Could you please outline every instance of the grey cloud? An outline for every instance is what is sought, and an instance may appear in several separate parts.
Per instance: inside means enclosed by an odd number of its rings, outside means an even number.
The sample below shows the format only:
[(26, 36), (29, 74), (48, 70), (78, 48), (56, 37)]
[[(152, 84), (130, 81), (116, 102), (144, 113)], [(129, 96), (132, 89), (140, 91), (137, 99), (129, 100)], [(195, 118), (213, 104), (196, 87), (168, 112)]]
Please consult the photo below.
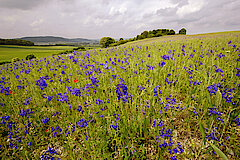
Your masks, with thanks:
[[(189, 33), (196, 33), (229, 30), (235, 30), (240, 28), (240, 14), (239, 12), (240, 0), (201, 0), (205, 3), (199, 10), (195, 10), (182, 14), (184, 16), (179, 16), (177, 11), (182, 7), (194, 1), (193, 0), (171, 0), (167, 1), (161, 0), (93, 0), (0, 0), (0, 28), (2, 31), (0, 37), (15, 37), (29, 35), (53, 35), (71, 37), (100, 38), (103, 36), (120, 37), (133, 37), (145, 30), (150, 30), (158, 28), (170, 28), (176, 31), (182, 27), (186, 27)], [(27, 12), (23, 11), (21, 10), (27, 10)], [(195, 1), (200, 2), (200, 0)]]
[(167, 16), (167, 17), (171, 16), (175, 16), (176, 14), (176, 8), (169, 8), (171, 7), (157, 10), (156, 14), (157, 12), (157, 15), (162, 16)]
[(188, 4), (188, 0), (171, 0), (169, 1), (173, 4), (178, 4), (178, 7), (180, 7), (184, 5)]
[(43, 3), (44, 3), (48, 0), (0, 0), (0, 7), (2, 8), (17, 9), (26, 10), (34, 8), (42, 4)]

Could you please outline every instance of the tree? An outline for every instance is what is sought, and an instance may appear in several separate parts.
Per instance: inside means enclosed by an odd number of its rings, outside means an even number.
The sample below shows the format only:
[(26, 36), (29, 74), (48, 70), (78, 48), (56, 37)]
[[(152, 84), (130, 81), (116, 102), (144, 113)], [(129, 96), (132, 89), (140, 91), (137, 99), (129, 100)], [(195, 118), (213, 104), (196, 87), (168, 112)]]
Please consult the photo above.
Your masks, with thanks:
[(186, 29), (185, 28), (181, 28), (183, 29), (179, 30), (179, 34), (187, 35), (186, 34)]
[(35, 44), (33, 42), (19, 39), (0, 39), (0, 45), (15, 45), (28, 46), (32, 46)]
[(175, 35), (175, 31), (172, 29), (169, 31), (169, 35)]
[(142, 38), (144, 39), (148, 37), (148, 31), (145, 31), (141, 33)]
[(102, 48), (106, 48), (110, 46), (110, 44), (116, 43), (115, 42), (115, 40), (113, 38), (109, 37), (105, 37), (101, 38), (101, 39), (99, 43)]
[(140, 35), (137, 35), (136, 39), (139, 40), (144, 38)]

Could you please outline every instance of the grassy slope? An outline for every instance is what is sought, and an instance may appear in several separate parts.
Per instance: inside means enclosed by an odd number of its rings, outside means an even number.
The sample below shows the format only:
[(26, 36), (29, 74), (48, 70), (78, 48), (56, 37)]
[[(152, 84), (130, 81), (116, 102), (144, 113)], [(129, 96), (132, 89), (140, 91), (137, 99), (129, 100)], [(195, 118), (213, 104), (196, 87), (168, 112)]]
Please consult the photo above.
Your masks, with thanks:
[[(34, 61), (28, 66), (29, 62), (14, 71), (14, 75), (10, 70), (2, 70), (2, 77), (5, 76), (6, 83), (1, 83), (5, 87), (9, 87), (13, 94), (7, 95), (2, 94), (3, 107), (0, 107), (0, 116), (12, 115), (8, 123), (13, 121), (16, 126), (24, 130), (19, 129), (18, 137), (24, 136), (20, 144), (15, 138), (9, 142), (7, 134), (2, 139), (2, 151), (0, 157), (5, 155), (5, 159), (13, 159), (13, 152), (16, 158), (22, 157), (26, 159), (35, 156), (35, 159), (39, 159), (40, 155), (50, 146), (59, 153), (58, 157), (65, 159), (110, 159), (114, 157), (122, 160), (124, 155), (126, 159), (169, 159), (173, 155), (180, 159), (219, 159), (208, 144), (204, 144), (199, 127), (200, 121), (206, 130), (206, 136), (213, 133), (225, 146), (219, 145), (217, 139), (208, 140), (219, 148), (231, 159), (238, 159), (240, 150), (239, 146), (239, 128), (233, 120), (239, 115), (239, 105), (235, 106), (228, 102), (219, 95), (235, 87), (235, 89), (227, 92), (228, 98), (239, 104), (239, 79), (236, 68), (240, 68), (237, 60), (239, 52), (232, 45), (239, 47), (239, 32), (233, 33), (228, 33), (182, 36), (167, 36), (128, 43), (122, 46), (92, 51), (83, 52), (73, 56), (79, 61), (74, 63), (73, 58), (63, 55), (61, 59), (49, 57), (50, 65), (46, 65), (46, 61)], [(120, 78), (125, 80), (129, 94), (133, 95), (133, 102), (124, 103), (117, 99), (115, 89), (120, 83)], [(172, 129), (173, 147), (158, 147), (165, 141), (169, 143), (169, 139), (160, 137), (163, 128)], [(174, 150), (178, 141), (182, 145), (184, 152), (171, 155), (168, 149)], [(210, 94), (206, 88), (219, 83), (223, 86), (218, 88), (217, 94)], [(47, 75), (51, 79), (45, 78), (47, 86), (41, 90), (36, 82)], [(23, 108), (35, 111), (28, 117), (23, 117), (19, 115)], [(69, 96), (69, 101), (57, 102), (58, 93), (65, 94)], [(70, 133), (68, 137), (65, 136), (65, 128), (76, 125), (76, 131)], [(62, 133), (54, 137), (52, 128), (58, 126), (63, 129)], [(80, 97), (73, 95), (78, 92), (69, 91), (69, 86), (73, 88), (82, 88)], [(76, 124), (82, 118), (88, 122), (88, 126), (81, 128)], [(26, 137), (24, 126), (30, 120), (34, 126), (28, 128), (29, 132)], [(154, 88), (159, 85), (162, 93), (154, 97)], [(219, 117), (225, 119), (224, 123), (216, 119), (218, 111), (223, 113)], [(94, 81), (93, 76), (99, 81), (99, 87), (91, 85)], [(10, 149), (9, 143), (17, 144), (19, 149)], [(210, 107), (216, 107), (216, 111), (209, 116)], [(7, 133), (9, 132), (8, 127), (4, 124), (1, 129)], [(163, 60), (162, 55), (173, 57), (173, 59)], [(101, 63), (107, 63), (112, 69), (105, 68)], [(84, 112), (77, 112), (78, 106), (82, 106)], [(46, 116), (50, 121), (44, 125), (43, 121)], [(52, 101), (42, 97), (47, 96), (53, 96)], [(176, 103), (166, 102), (174, 99), (176, 99)], [(163, 123), (163, 127), (158, 126), (161, 119)], [(98, 99), (105, 102), (97, 105)], [(26, 146), (27, 142), (32, 142), (32, 146)], [(113, 115), (119, 113), (119, 120)], [(120, 66), (112, 65), (113, 60)], [(163, 66), (159, 66), (163, 61), (167, 63)], [(29, 104), (24, 104), (30, 96)], [(183, 43), (186, 47), (183, 56)], [(219, 58), (222, 52), (226, 57)], [(168, 103), (172, 108), (165, 109)], [(115, 125), (119, 126), (116, 130), (112, 128)], [(156, 119), (156, 127), (152, 126)], [(95, 69), (101, 69), (101, 74)], [(94, 88), (87, 88), (89, 84)], [(60, 114), (55, 116), (56, 110)], [(15, 73), (21, 77), (16, 78)], [(165, 102), (161, 104), (160, 98)], [(217, 72), (217, 68), (223, 70)], [(20, 89), (23, 85), (26, 89)], [(100, 110), (101, 106), (106, 110)], [(110, 103), (106, 102), (109, 97)], [(21, 85), (19, 89), (15, 86)], [(166, 82), (167, 77), (170, 83)], [(146, 88), (141, 91), (141, 87)], [(92, 119), (97, 121), (92, 123)], [(151, 65), (155, 68), (150, 69)], [(29, 68), (30, 73), (26, 72)], [(113, 79), (114, 74), (117, 78)], [(101, 118), (102, 113), (105, 117)], [(231, 39), (232, 43), (228, 44)]]
[(158, 37), (144, 39), (126, 43), (127, 44), (123, 44), (123, 46), (134, 45), (144, 45), (152, 43), (157, 43), (167, 41), (172, 41), (188, 39), (198, 38), (209, 37), (209, 38), (215, 36), (215, 37), (219, 37), (223, 36), (228, 37), (230, 35), (236, 34), (240, 34), (240, 31), (226, 31), (228, 32), (223, 32), (207, 33), (202, 34), (186, 35), (173, 35)]
[(24, 46), (6, 45), (0, 45), (0, 62), (3, 61), (10, 61), (14, 58), (17, 57), (21, 59), (25, 59), (25, 57), (29, 54), (33, 54), (38, 58), (51, 56), (52, 54), (62, 52), (60, 51), (70, 50), (75, 47), (67, 46), (47, 46), (49, 47), (41, 46)]

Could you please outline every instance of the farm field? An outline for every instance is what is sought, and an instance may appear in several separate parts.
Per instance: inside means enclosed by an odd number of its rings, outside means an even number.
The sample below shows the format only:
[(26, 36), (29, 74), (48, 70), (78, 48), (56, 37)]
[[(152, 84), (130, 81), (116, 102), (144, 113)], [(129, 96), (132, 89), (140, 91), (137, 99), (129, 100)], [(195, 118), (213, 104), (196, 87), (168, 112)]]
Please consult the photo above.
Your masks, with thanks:
[(206, 34), (186, 36), (169, 36), (128, 43), (117, 47), (80, 52), (75, 52), (70, 55), (51, 56), (31, 60), (8, 64), (0, 66), (0, 154), (1, 159), (136, 159), (169, 159), (173, 160), (180, 159), (240, 159), (240, 62), (240, 32), (225, 32), (227, 33)]
[(33, 54), (37, 57), (39, 58), (51, 56), (54, 54), (59, 53), (66, 50), (70, 50), (74, 48), (75, 47), (69, 46), (32, 46), (24, 46), (6, 45), (0, 45), (0, 62), (5, 61), (10, 61), (14, 58), (17, 57), (21, 59), (25, 59), (28, 54)]

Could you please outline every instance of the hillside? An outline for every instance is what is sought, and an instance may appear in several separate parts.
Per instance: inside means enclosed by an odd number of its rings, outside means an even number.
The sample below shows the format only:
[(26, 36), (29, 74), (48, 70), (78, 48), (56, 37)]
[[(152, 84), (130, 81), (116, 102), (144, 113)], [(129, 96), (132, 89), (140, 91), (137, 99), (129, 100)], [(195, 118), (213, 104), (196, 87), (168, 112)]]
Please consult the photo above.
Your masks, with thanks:
[(197, 159), (240, 159), (240, 134), (239, 130), (240, 124), (240, 69), (239, 65), (240, 57), (239, 50), (240, 32), (227, 32), (214, 34), (171, 36), (167, 36), (131, 42), (115, 47), (96, 49), (64, 55), (51, 56), (2, 65), (0, 71), (0, 108), (1, 122), (0, 131), (1, 137), (0, 158), (5, 159), (62, 159), (164, 159), (168, 160)]
[(95, 40), (93, 40), (81, 38), (75, 38), (71, 39), (62, 37), (48, 36), (36, 36), (34, 37), (23, 37), (18, 39), (20, 39), (34, 42), (35, 43), (49, 43), (53, 44), (60, 43), (83, 43), (85, 42), (89, 43), (93, 43), (97, 41)]

